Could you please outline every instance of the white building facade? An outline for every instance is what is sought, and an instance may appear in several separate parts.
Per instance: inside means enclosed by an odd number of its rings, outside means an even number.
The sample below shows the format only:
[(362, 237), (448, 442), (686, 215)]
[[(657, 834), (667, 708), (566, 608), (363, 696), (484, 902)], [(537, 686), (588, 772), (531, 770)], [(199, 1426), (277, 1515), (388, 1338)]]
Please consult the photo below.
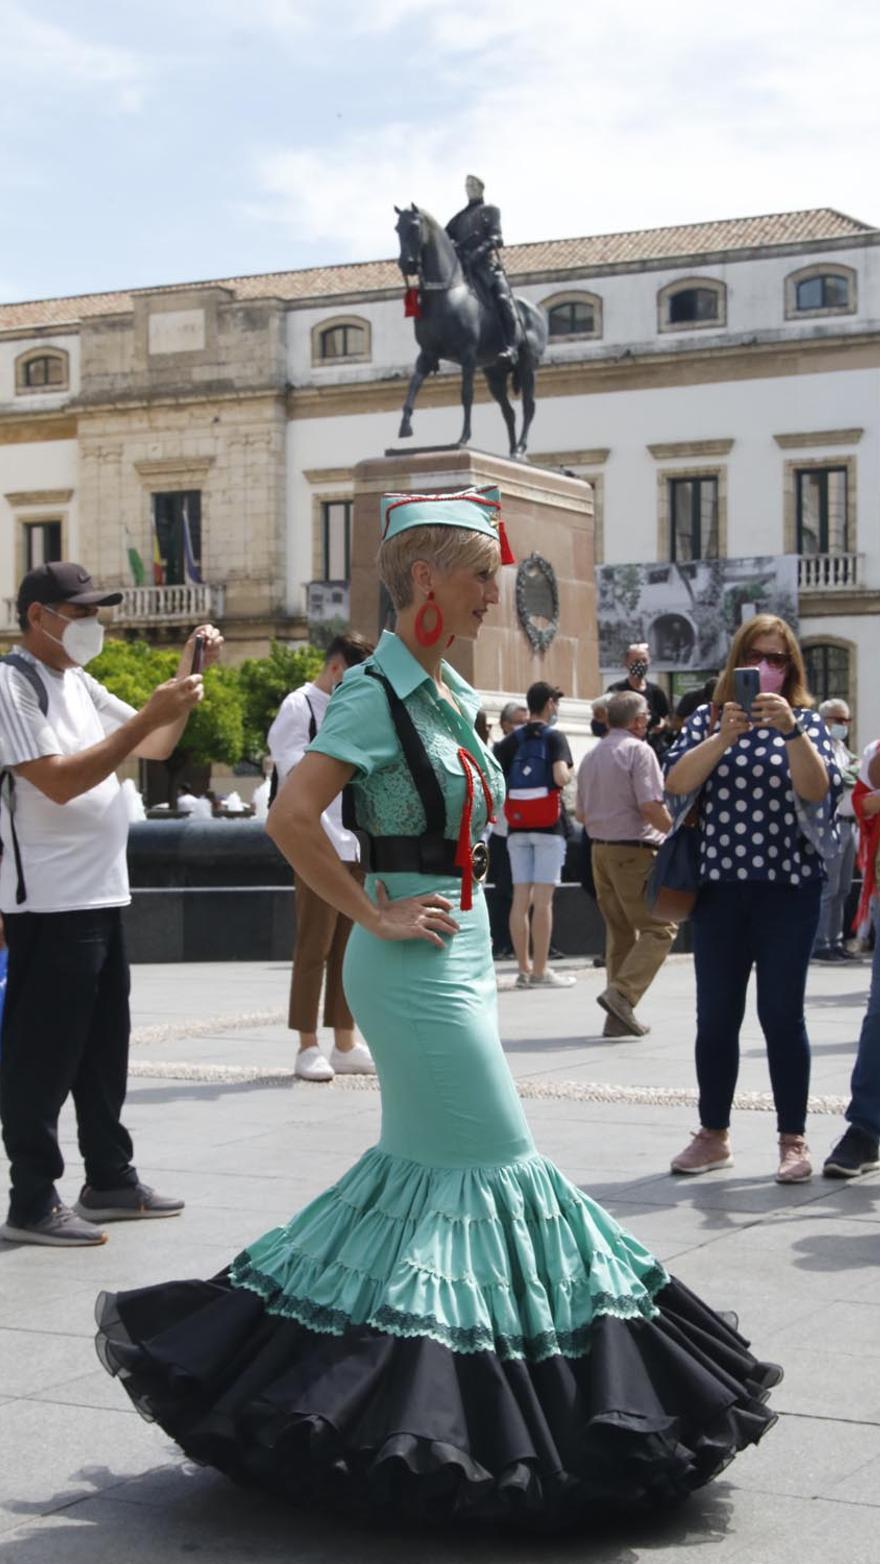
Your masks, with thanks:
[[(394, 262), (376, 262), (149, 291), (0, 306), (0, 598), (9, 601), (23, 569), (45, 557), (80, 557), (102, 580), (125, 588), (124, 628), (172, 639), (204, 613), (220, 615), (239, 654), (264, 648), (269, 638), (302, 639), (312, 622), (345, 619), (352, 470), (357, 462), (398, 446), (399, 412), (415, 353), (411, 322), (403, 318), (402, 279)], [(853, 703), (862, 744), (880, 733), (880, 618), (880, 231), (829, 209), (620, 235), (510, 247), (504, 254), (514, 288), (547, 313), (551, 340), (540, 373), (530, 459), (575, 472), (595, 485), (598, 561), (614, 564), (796, 555), (800, 629), (816, 694), (842, 694)], [(425, 383), (414, 419), (414, 446), (450, 445), (460, 432), (458, 375), (450, 370)], [(503, 454), (507, 445), (499, 411), (483, 392), (474, 411), (474, 446)], [(8, 605), (2, 631), (14, 631)]]

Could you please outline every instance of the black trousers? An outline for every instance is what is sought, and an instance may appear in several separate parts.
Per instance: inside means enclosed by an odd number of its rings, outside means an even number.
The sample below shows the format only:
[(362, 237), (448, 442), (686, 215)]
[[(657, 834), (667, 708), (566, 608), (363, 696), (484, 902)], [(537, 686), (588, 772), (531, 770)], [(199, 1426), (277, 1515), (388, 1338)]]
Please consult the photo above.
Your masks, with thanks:
[(100, 1190), (136, 1184), (132, 1140), (119, 1120), (126, 1092), (130, 1024), (129, 978), (120, 907), (53, 913), (21, 913), (5, 917), (9, 959), (0, 1062), (0, 1112), (5, 1150), (11, 1166), (10, 1221), (18, 1225), (39, 1221), (60, 1200), (54, 1183), (65, 1171), (57, 1134), (59, 1113), (69, 1093), (73, 1095), (86, 1182)]
[(509, 922), (513, 892), (511, 871), (506, 838), (492, 832), (489, 837), (489, 866), (488, 879), (494, 888), (492, 897), (489, 902), (489, 917), (493, 954), (497, 955), (499, 951), (511, 949)]

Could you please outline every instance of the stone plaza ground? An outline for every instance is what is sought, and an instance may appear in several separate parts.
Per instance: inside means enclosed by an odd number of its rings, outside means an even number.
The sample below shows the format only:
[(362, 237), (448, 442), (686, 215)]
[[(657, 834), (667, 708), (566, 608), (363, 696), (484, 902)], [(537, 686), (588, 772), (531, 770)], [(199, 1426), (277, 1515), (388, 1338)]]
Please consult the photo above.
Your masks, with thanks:
[[(642, 1040), (602, 1042), (598, 994), (604, 974), (573, 962), (579, 982), (564, 991), (513, 992), (511, 970), (499, 967), (502, 1039), (540, 1147), (715, 1307), (735, 1310), (760, 1355), (783, 1362), (787, 1376), (772, 1400), (781, 1417), (764, 1441), (683, 1507), (658, 1519), (624, 1521), (593, 1539), (553, 1540), (358, 1530), (341, 1514), (295, 1512), (183, 1461), (163, 1432), (141, 1420), (94, 1359), (92, 1313), (95, 1294), (179, 1276), (210, 1276), (263, 1229), (284, 1221), (372, 1143), (379, 1132), (379, 1097), (371, 1082), (292, 1083), (292, 1039), (285, 1027), (288, 967), (252, 964), (142, 966), (134, 971), (135, 1046), (127, 1114), (144, 1178), (188, 1201), (182, 1219), (115, 1225), (105, 1248), (67, 1251), (0, 1245), (0, 1559), (6, 1564), (141, 1564), (193, 1556), (201, 1564), (246, 1560), (251, 1564), (501, 1564), (501, 1560), (642, 1564), (703, 1557), (715, 1564), (877, 1564), (880, 1550), (880, 1176), (781, 1188), (773, 1182), (775, 1139), (763, 1047), (752, 996), (743, 1035), (742, 1100), (734, 1120), (734, 1168), (697, 1179), (672, 1179), (665, 1169), (696, 1124), (692, 1059), (694, 991), (690, 957), (671, 957), (641, 1008), (653, 1031)], [(837, 1137), (870, 974), (866, 962), (811, 969), (808, 1000), (816, 1099), (808, 1133), (818, 1165)], [(75, 1198), (79, 1175), (71, 1115), (65, 1113), (66, 1199)]]

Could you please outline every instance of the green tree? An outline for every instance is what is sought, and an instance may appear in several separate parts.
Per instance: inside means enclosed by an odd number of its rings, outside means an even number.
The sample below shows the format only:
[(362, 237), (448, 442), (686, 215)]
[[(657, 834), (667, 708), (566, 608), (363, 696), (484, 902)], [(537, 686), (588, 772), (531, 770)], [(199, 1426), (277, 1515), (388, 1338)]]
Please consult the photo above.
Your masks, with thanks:
[(287, 694), (316, 677), (323, 665), (324, 655), (320, 649), (310, 646), (294, 648), (273, 640), (267, 657), (246, 659), (237, 670), (244, 711), (244, 755), (257, 763), (266, 752), (266, 736), (281, 703)]
[[(166, 763), (169, 775), (169, 801), (174, 795), (174, 780), (188, 762), (206, 766), (219, 761), (232, 765), (241, 759), (244, 751), (244, 701), (237, 668), (220, 666), (207, 669), (204, 678), (205, 697), (190, 715), (179, 745)], [(146, 641), (130, 642), (110, 640), (100, 655), (89, 664), (89, 672), (119, 698), (136, 708), (143, 706), (157, 685), (174, 676), (180, 658), (177, 651), (152, 648)]]

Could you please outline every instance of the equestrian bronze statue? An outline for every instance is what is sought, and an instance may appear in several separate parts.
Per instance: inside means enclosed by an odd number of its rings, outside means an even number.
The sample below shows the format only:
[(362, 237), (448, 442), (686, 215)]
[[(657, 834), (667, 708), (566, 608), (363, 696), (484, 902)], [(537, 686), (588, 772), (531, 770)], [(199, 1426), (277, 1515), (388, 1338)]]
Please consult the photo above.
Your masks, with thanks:
[[(498, 253), (502, 244), (499, 210), (482, 202), (482, 183), (470, 175), (467, 182), (468, 205), (451, 220), (447, 230), (416, 204), (398, 212), (399, 267), (407, 283), (407, 313), (413, 316), (419, 352), (403, 406), (399, 437), (411, 437), (414, 403), (425, 377), (438, 371), (441, 359), (461, 365), (461, 398), (464, 416), (459, 445), (469, 444), (475, 370), (480, 368), (505, 420), (512, 457), (523, 457), (535, 408), (535, 374), (548, 340), (547, 324), (540, 310), (526, 300), (513, 297)], [(517, 440), (515, 412), (508, 398), (508, 380), (522, 397), (522, 427)]]

